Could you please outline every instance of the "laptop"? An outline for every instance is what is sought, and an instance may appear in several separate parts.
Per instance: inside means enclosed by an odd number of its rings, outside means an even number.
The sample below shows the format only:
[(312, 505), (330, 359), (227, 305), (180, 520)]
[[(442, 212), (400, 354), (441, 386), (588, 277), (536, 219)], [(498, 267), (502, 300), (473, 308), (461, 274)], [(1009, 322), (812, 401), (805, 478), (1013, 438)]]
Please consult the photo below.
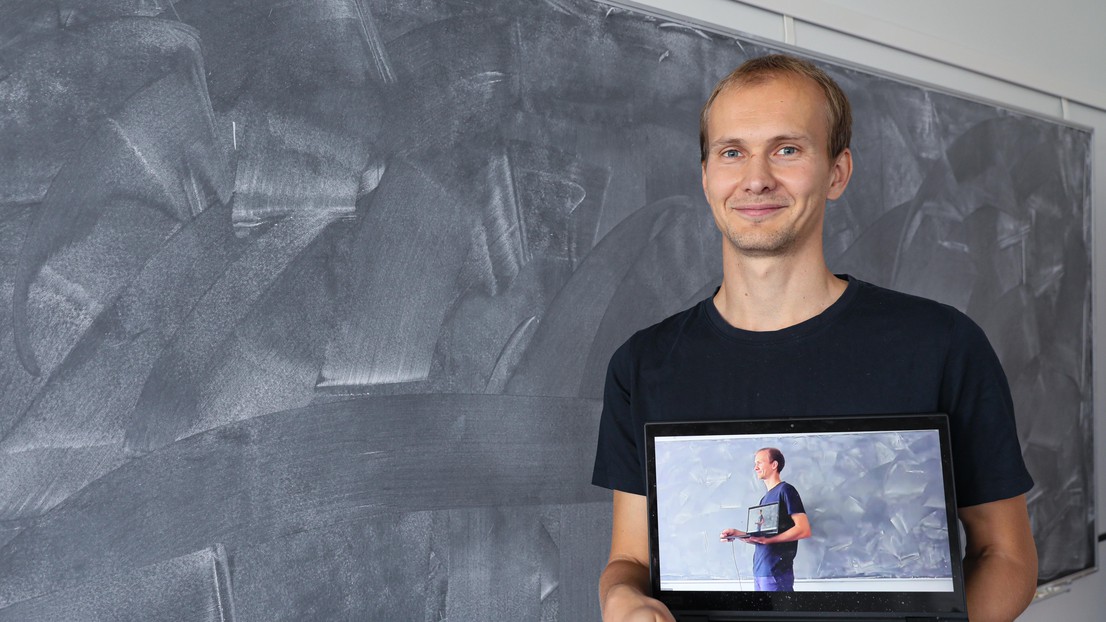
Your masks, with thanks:
[[(947, 417), (941, 414), (772, 419), (646, 424), (651, 583), (654, 596), (666, 604), (679, 622), (736, 621), (804, 622), (814, 620), (928, 621), (967, 620), (963, 573)], [(801, 506), (811, 533), (789, 548), (753, 541), (788, 533)], [(783, 459), (779, 486), (764, 470), (753, 472), (756, 454), (773, 447)]]
[(749, 508), (746, 524), (745, 535), (737, 538), (746, 539), (752, 537), (770, 537), (779, 533), (779, 503), (771, 503), (756, 506)]

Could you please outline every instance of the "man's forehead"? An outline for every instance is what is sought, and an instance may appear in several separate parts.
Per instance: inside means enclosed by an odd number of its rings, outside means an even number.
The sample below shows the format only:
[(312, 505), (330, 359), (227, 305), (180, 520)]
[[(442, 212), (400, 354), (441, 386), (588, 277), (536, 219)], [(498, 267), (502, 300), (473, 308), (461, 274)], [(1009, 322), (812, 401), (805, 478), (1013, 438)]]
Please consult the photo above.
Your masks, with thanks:
[(709, 127), (721, 136), (731, 135), (733, 139), (741, 139), (732, 132), (741, 133), (742, 121), (751, 115), (756, 116), (770, 115), (772, 121), (799, 125), (778, 128), (781, 134), (806, 133), (800, 130), (811, 129), (820, 132), (824, 127), (819, 123), (816, 127), (807, 128), (809, 118), (788, 118), (774, 114), (780, 109), (775, 105), (766, 103), (765, 94), (753, 92), (771, 88), (775, 91), (774, 95), (792, 101), (798, 98), (809, 102), (810, 110), (819, 109), (824, 112), (827, 132), (832, 115), (830, 103), (817, 83), (808, 77), (783, 75), (743, 84), (730, 85), (723, 89), (712, 103), (707, 121)]
[(782, 88), (806, 93), (828, 106), (829, 102), (823, 90), (815, 80), (806, 76), (787, 73), (758, 76), (748, 80), (732, 83), (725, 86), (719, 91), (716, 100), (745, 92), (770, 88)]

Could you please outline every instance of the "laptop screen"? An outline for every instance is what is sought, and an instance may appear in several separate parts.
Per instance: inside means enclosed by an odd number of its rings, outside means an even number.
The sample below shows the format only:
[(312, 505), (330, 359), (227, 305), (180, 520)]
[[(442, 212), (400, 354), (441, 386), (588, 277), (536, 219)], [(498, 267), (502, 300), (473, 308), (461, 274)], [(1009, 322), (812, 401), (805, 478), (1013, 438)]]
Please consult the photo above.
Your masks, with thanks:
[[(818, 419), (791, 419), (658, 424), (647, 424), (651, 564), (654, 594), (675, 611), (811, 612), (816, 617), (833, 617), (833, 613), (861, 613), (916, 616), (964, 617), (963, 583), (946, 417), (942, 414)], [(775, 537), (769, 531), (779, 521)]]
[(748, 534), (773, 534), (778, 533), (779, 509), (779, 503), (770, 503), (749, 508), (746, 524), (745, 532)]

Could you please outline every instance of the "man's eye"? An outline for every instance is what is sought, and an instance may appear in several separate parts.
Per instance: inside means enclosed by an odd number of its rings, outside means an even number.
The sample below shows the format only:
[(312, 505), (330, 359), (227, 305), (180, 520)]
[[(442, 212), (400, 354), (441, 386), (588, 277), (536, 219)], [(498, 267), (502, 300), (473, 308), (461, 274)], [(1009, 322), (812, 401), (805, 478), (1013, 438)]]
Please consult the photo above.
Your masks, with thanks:
[(794, 155), (798, 153), (798, 149), (792, 146), (788, 146), (780, 149), (779, 152), (782, 155)]
[(722, 157), (729, 158), (735, 158), (740, 155), (740, 151), (736, 149), (727, 149), (722, 152)]

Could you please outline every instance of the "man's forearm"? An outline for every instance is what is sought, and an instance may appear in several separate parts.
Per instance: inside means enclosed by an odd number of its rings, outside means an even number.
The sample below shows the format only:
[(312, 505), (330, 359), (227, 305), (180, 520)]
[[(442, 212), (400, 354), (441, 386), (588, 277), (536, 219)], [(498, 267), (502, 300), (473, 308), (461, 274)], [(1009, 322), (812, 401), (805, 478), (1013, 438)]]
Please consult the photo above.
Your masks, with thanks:
[(969, 618), (974, 622), (1008, 622), (1014, 620), (1030, 603), (1035, 592), (1038, 559), (1033, 539), (1024, 494), (1012, 498), (960, 508), (959, 514), (966, 533), (965, 578)]
[(792, 527), (772, 537), (764, 539), (765, 543), (781, 543), (795, 541), (811, 537), (812, 534), (809, 520), (804, 512), (791, 515), (795, 523)]
[(969, 618), (974, 622), (1010, 622), (1023, 612), (1032, 600), (1036, 587), (1037, 570), (1034, 557), (1033, 563), (1004, 555), (984, 553), (976, 557), (969, 556), (965, 558), (965, 577)]
[(801, 540), (810, 536), (809, 529), (802, 529), (798, 527), (793, 527), (774, 536), (765, 539), (766, 543), (781, 543)]
[(604, 621), (617, 621), (626, 619), (641, 620), (652, 620), (656, 622), (673, 622), (673, 617), (663, 604), (651, 597), (648, 569), (634, 560), (624, 559), (610, 561), (600, 577), (600, 603)]
[(627, 587), (635, 590), (643, 595), (649, 595), (650, 591), (648, 569), (636, 561), (626, 559), (610, 561), (602, 573), (600, 579), (600, 591), (599, 596), (601, 605), (605, 604), (613, 587)]
[(643, 496), (615, 490), (613, 499), (611, 555), (599, 581), (599, 596), (604, 622), (620, 622), (631, 620), (638, 622), (675, 622), (672, 616), (661, 602), (651, 597), (650, 580), (648, 564), (649, 555), (647, 499)]

